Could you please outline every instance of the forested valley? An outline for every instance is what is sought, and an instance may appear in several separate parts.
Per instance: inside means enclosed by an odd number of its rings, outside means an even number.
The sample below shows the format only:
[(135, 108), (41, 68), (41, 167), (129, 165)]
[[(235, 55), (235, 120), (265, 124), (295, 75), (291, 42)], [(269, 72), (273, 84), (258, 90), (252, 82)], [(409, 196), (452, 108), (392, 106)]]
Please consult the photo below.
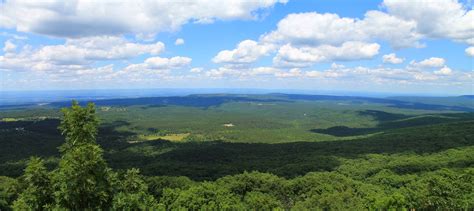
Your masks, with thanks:
[[(306, 122), (294, 122), (298, 127), (290, 128), (282, 118), (290, 118), (292, 113), (273, 115), (286, 107), (276, 108), (279, 102), (267, 99), (236, 104), (218, 103), (237, 114), (233, 117), (236, 130), (249, 131), (255, 136), (250, 138), (240, 131), (234, 131), (215, 119), (221, 132), (206, 136), (214, 128), (180, 130), (168, 120), (164, 130), (134, 127), (133, 124), (107, 120), (110, 110), (116, 109), (116, 115), (121, 115), (122, 109), (129, 109), (129, 113), (145, 108), (121, 107), (97, 107), (91, 103), (81, 105), (74, 101), (71, 107), (61, 109), (61, 113), (46, 111), (53, 117), (30, 122), (25, 118), (14, 121), (5, 121), (1, 124), (2, 136), (2, 157), (0, 183), (0, 210), (212, 210), (365, 210), (369, 209), (426, 210), (471, 210), (474, 206), (474, 119), (470, 112), (415, 113), (411, 111), (395, 114), (391, 108), (377, 106), (377, 110), (356, 111), (361, 116), (356, 118), (353, 113), (335, 112), (347, 116), (334, 116), (328, 111), (311, 114), (307, 104), (290, 104), (307, 112), (302, 116), (318, 119), (331, 118), (335, 122), (328, 122), (320, 128), (304, 129), (308, 133), (302, 135), (297, 129)], [(248, 109), (256, 104), (272, 104), (274, 112), (256, 126), (265, 123), (269, 133), (260, 133), (238, 127), (245, 122), (253, 123), (246, 116)], [(315, 138), (323, 141), (305, 141), (283, 142), (284, 136), (278, 133), (285, 133), (288, 139)], [(155, 109), (174, 109), (170, 115), (184, 112), (178, 107), (163, 105)], [(195, 111), (212, 113), (214, 108), (205, 105)], [(23, 141), (24, 149), (10, 142), (16, 138)], [(260, 138), (265, 141), (244, 142), (243, 139), (254, 140)], [(358, 126), (349, 119), (362, 123), (365, 127)], [(371, 118), (376, 118), (379, 124), (371, 124)], [(31, 150), (27, 154), (14, 150)], [(266, 115), (256, 112), (252, 110), (252, 115)], [(36, 138), (49, 139), (39, 143)], [(228, 115), (219, 110), (220, 117)], [(359, 102), (352, 106), (359, 110)], [(339, 117), (346, 126), (340, 126)], [(148, 119), (134, 124), (144, 124)], [(189, 117), (192, 125), (195, 117)], [(115, 130), (109, 126), (116, 123)], [(270, 138), (276, 142), (267, 143)], [(182, 137), (175, 134), (187, 134)]]

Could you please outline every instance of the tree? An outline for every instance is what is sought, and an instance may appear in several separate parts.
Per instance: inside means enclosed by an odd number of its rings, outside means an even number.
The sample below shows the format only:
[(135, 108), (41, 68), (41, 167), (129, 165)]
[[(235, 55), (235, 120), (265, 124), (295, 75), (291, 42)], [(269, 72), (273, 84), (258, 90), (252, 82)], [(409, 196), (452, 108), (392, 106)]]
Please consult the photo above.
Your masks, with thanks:
[(268, 173), (262, 173), (254, 171), (255, 172), (245, 172), (241, 174), (231, 176), (227, 176), (219, 179), (216, 182), (221, 186), (227, 187), (230, 191), (239, 196), (244, 197), (247, 192), (258, 191), (256, 192), (268, 193), (270, 194), (279, 200), (286, 201), (285, 184), (285, 180), (275, 175)]
[(146, 181), (148, 185), (148, 191), (158, 200), (160, 200), (162, 196), (165, 189), (168, 188), (174, 189), (176, 188), (183, 189), (187, 189), (196, 183), (187, 177), (181, 176), (177, 177), (171, 176), (154, 176), (152, 177), (148, 177), (147, 176)]
[(26, 208), (30, 210), (42, 210), (49, 206), (53, 203), (51, 184), (50, 178), (46, 168), (44, 165), (44, 161), (37, 157), (32, 157), (29, 161), (25, 170), (23, 178), (23, 183), (26, 184), (26, 188), (20, 195), (18, 199), (14, 202), (13, 207), (16, 210), (23, 210)]
[(77, 101), (72, 101), (72, 105), (71, 108), (64, 108), (60, 110), (63, 114), (63, 119), (59, 127), (61, 134), (65, 136), (66, 141), (60, 149), (63, 152), (68, 150), (76, 146), (83, 144), (94, 144), (96, 137), (98, 133), (98, 129), (99, 121), (95, 113), (95, 106), (93, 103), (89, 103), (86, 107), (81, 107)]
[(57, 169), (52, 172), (51, 178), (40, 158), (32, 158), (28, 164), (24, 176), (25, 189), (14, 203), (13, 208), (17, 210), (67, 209), (74, 210), (108, 210), (112, 208), (119, 210), (134, 210), (159, 209), (158, 203), (155, 198), (149, 194), (147, 185), (139, 174), (139, 170), (135, 169), (128, 170), (120, 179), (107, 165), (103, 157), (103, 151), (95, 141), (98, 131), (98, 118), (96, 117), (94, 104), (90, 103), (86, 107), (82, 107), (74, 100), (70, 108), (62, 108), (64, 117), (59, 128), (67, 141), (60, 148), (62, 155)]
[(215, 183), (208, 182), (204, 182), (199, 185), (193, 186), (187, 190), (173, 189), (166, 189), (163, 194), (161, 201), (166, 207), (166, 209), (177, 210), (243, 210), (245, 207), (241, 202), (238, 196), (230, 192), (227, 188), (219, 186)]
[(17, 180), (16, 179), (4, 176), (0, 176), (0, 210), (10, 210), (10, 204), (17, 198), (18, 194), (19, 185)]
[(119, 187), (120, 185), (119, 191), (114, 197), (112, 206), (114, 210), (145, 210), (149, 209), (151, 210), (155, 210), (159, 209), (158, 203), (152, 195), (148, 194), (147, 189), (148, 189), (147, 185), (141, 176), (138, 169), (130, 169), (119, 179), (120, 182)]
[(270, 194), (253, 191), (247, 193), (244, 198), (244, 202), (247, 207), (248, 210), (284, 210), (282, 203), (276, 198)]
[(373, 201), (372, 196), (379, 195), (380, 190), (377, 189), (376, 186), (368, 185), (358, 181), (353, 180), (343, 175), (333, 172), (313, 172), (301, 177), (291, 180), (289, 185), (292, 201), (295, 201), (294, 205), (297, 210), (301, 209), (320, 210), (363, 210), (368, 208), (370, 203)]
[(54, 194), (56, 199), (56, 203), (62, 207), (76, 210), (105, 208), (108, 207), (113, 194), (113, 183), (112, 185), (109, 178), (111, 172), (102, 156), (102, 150), (97, 144), (84, 144), (70, 149), (65, 153), (60, 161), (58, 168), (54, 175), (54, 182), (55, 190)]
[(59, 164), (59, 168), (54, 172), (54, 184), (55, 190), (54, 194), (57, 204), (61, 207), (77, 210), (90, 209), (104, 209), (110, 206), (111, 199), (113, 198), (113, 185), (110, 178), (112, 176), (111, 172), (102, 156), (103, 152), (101, 148), (95, 143), (95, 139), (98, 132), (97, 128), (99, 123), (98, 119), (95, 114), (95, 108), (94, 104), (90, 103), (86, 107), (82, 107), (75, 101), (73, 100), (71, 108), (63, 108), (62, 111), (64, 116), (59, 128), (66, 138), (66, 142), (60, 147), (63, 154)]

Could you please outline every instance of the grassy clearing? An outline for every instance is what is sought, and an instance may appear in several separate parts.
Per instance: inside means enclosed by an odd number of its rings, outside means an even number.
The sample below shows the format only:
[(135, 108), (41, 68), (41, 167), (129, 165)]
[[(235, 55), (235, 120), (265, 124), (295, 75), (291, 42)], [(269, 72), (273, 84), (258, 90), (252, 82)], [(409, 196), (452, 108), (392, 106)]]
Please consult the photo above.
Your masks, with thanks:
[(163, 140), (171, 141), (174, 142), (178, 142), (182, 141), (191, 134), (189, 133), (180, 133), (178, 134), (171, 134), (161, 135), (155, 134), (143, 135), (145, 134), (138, 135), (138, 140), (133, 141), (129, 141), (129, 143), (136, 143), (144, 141)]
[(2, 118), (1, 121), (4, 122), (14, 122), (19, 121), (19, 119), (13, 118)]

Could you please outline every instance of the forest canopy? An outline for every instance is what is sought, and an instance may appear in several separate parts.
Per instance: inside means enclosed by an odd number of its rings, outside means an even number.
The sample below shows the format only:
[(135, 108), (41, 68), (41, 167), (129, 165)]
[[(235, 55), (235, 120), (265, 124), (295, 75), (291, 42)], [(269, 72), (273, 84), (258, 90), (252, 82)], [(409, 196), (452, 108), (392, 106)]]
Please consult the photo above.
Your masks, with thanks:
[[(470, 209), (474, 207), (474, 189), (473, 146), (467, 146), (428, 154), (421, 158), (414, 155), (393, 155), (375, 154), (353, 160), (347, 160), (333, 170), (308, 173), (302, 176), (287, 178), (268, 173), (255, 171), (226, 176), (210, 181), (195, 181), (183, 176), (142, 176), (139, 169), (111, 169), (104, 158), (102, 147), (96, 143), (99, 121), (95, 112), (95, 106), (91, 103), (82, 108), (75, 100), (71, 107), (62, 109), (63, 116), (59, 128), (66, 140), (59, 149), (61, 154), (58, 166), (52, 169), (47, 167), (44, 159), (37, 157), (30, 158), (22, 176), (15, 178), (0, 176), (0, 210), (40, 210), (63, 209), (79, 210), (90, 209), (139, 210), (153, 209), (162, 210), (188, 209), (221, 210), (249, 209), (258, 210), (302, 210), (327, 209), (331, 210), (400, 209)], [(472, 136), (457, 133), (465, 141), (472, 141)]]

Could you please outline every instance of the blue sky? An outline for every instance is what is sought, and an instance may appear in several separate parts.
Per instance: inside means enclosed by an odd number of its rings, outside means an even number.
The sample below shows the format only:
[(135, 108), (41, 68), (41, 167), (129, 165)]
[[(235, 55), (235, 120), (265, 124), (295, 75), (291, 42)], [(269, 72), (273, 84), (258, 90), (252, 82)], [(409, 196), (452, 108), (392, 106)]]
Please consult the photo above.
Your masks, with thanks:
[(440, 0), (436, 1), (422, 0), (406, 1), (402, 0), (362, 1), (351, 3), (341, 0), (301, 0), (229, 1), (224, 4), (220, 1), (103, 1), (99, 3), (91, 1), (43, 1), (37, 2), (2, 0), (0, 7), (0, 90), (106, 89), (165, 88), (245, 88), (325, 90), (371, 92), (443, 94), (473, 94), (474, 14), (471, 1)]

